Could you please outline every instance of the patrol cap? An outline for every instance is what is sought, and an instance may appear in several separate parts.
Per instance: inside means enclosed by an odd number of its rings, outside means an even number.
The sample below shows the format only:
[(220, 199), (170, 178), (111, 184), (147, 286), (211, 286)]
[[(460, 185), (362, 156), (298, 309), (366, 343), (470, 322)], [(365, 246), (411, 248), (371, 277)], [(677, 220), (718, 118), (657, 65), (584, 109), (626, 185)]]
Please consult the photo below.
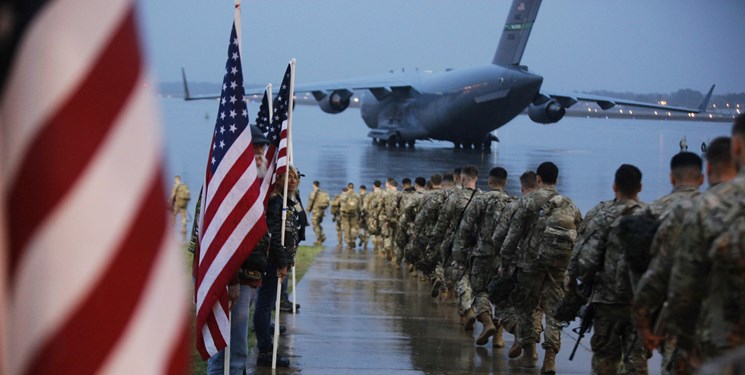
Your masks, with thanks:
[(252, 139), (252, 143), (258, 145), (268, 145), (270, 142), (265, 136), (258, 126), (252, 124), (251, 126), (250, 124)]

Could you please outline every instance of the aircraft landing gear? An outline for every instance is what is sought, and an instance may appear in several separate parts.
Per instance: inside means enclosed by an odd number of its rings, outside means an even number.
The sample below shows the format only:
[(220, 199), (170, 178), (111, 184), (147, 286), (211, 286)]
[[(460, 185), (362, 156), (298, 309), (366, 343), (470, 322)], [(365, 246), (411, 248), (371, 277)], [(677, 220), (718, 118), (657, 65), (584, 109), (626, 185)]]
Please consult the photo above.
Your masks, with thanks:
[(409, 140), (405, 143), (407, 143), (408, 147), (413, 148), (414, 148), (416, 141), (414, 140)]

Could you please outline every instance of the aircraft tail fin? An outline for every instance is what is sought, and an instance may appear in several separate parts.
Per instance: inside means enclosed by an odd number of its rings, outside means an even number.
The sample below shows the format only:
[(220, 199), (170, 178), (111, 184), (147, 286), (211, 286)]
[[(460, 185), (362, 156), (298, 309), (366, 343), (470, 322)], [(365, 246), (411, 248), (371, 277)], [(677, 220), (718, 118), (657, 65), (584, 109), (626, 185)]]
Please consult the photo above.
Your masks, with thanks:
[(189, 89), (185, 72), (185, 70), (182, 66), (181, 70), (182, 74), (182, 78), (184, 93), (184, 100), (188, 100), (187, 101), (192, 99)]
[(714, 85), (712, 85), (710, 89), (704, 98), (698, 109), (700, 113), (701, 112), (706, 112), (708, 105), (713, 93), (715, 87), (715, 83)]
[(504, 27), (498, 47), (491, 64), (503, 66), (515, 66), (519, 65), (539, 9), (542, 0), (514, 0), (506, 21)]

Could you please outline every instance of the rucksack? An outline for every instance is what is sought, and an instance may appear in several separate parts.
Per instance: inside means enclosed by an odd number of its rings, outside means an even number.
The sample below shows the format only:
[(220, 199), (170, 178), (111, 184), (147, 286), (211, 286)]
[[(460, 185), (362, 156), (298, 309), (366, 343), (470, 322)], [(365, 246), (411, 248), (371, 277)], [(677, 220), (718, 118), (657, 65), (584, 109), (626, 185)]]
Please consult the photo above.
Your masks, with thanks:
[[(709, 291), (716, 294), (714, 298), (722, 306), (721, 312), (724, 323), (736, 327), (745, 327), (745, 208), (741, 202), (729, 210), (735, 218), (726, 229), (716, 237), (711, 246), (708, 255), (711, 260), (710, 282)], [(729, 329), (732, 333), (728, 340), (743, 340), (743, 330)]]
[(330, 201), (329, 195), (325, 192), (319, 191), (316, 194), (314, 201), (314, 209), (316, 208), (322, 211), (329, 207)]
[(643, 210), (642, 214), (627, 214), (621, 217), (616, 230), (624, 252), (624, 257), (631, 271), (638, 275), (643, 274), (647, 269), (651, 260), (651, 246), (656, 233), (661, 223), (660, 218), (655, 215), (649, 210)]
[(540, 244), (538, 250), (538, 258), (541, 265), (551, 268), (557, 269), (566, 268), (569, 262), (573, 248), (577, 238), (577, 224), (575, 221), (577, 210), (570, 198), (557, 194), (549, 198), (537, 214), (538, 216), (533, 230), (540, 236)]
[(190, 191), (187, 185), (182, 183), (177, 186), (176, 193), (176, 198), (182, 200), (190, 200)]

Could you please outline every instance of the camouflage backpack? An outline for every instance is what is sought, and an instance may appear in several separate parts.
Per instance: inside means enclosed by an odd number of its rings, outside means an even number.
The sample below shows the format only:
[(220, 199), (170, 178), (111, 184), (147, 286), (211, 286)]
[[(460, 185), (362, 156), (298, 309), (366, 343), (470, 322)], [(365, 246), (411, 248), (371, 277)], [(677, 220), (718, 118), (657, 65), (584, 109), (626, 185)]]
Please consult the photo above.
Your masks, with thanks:
[(716, 322), (721, 329), (710, 331), (711, 335), (723, 334), (723, 337), (712, 337), (715, 341), (729, 344), (740, 345), (745, 337), (745, 280), (745, 202), (738, 202), (730, 209), (728, 217), (734, 217), (730, 224), (712, 243), (708, 255), (711, 260), (710, 283), (709, 288), (710, 294), (709, 299), (713, 300), (714, 304), (720, 307), (721, 321)]
[(651, 249), (654, 237), (659, 227), (661, 222), (660, 218), (656, 216), (649, 210), (643, 210), (643, 212), (636, 214), (627, 214), (622, 217), (619, 222), (616, 230), (620, 241), (624, 251), (624, 257), (631, 271), (638, 275), (642, 275), (647, 269), (651, 260)]
[(359, 210), (359, 200), (357, 196), (351, 193), (347, 196), (342, 198), (342, 204), (341, 211), (344, 213), (357, 213)]
[(322, 191), (318, 191), (316, 194), (314, 201), (314, 208), (316, 208), (322, 211), (329, 207), (330, 201), (330, 199), (328, 193)]
[(183, 183), (182, 183), (177, 186), (175, 195), (177, 199), (186, 201), (190, 200), (190, 191), (187, 185)]
[(577, 238), (577, 223), (575, 223), (575, 218), (578, 213), (577, 209), (573, 202), (567, 197), (557, 194), (549, 198), (537, 214), (538, 218), (534, 224), (532, 240), (538, 238), (540, 242), (538, 249), (538, 260), (541, 265), (550, 268), (566, 268), (569, 262), (573, 248)]

